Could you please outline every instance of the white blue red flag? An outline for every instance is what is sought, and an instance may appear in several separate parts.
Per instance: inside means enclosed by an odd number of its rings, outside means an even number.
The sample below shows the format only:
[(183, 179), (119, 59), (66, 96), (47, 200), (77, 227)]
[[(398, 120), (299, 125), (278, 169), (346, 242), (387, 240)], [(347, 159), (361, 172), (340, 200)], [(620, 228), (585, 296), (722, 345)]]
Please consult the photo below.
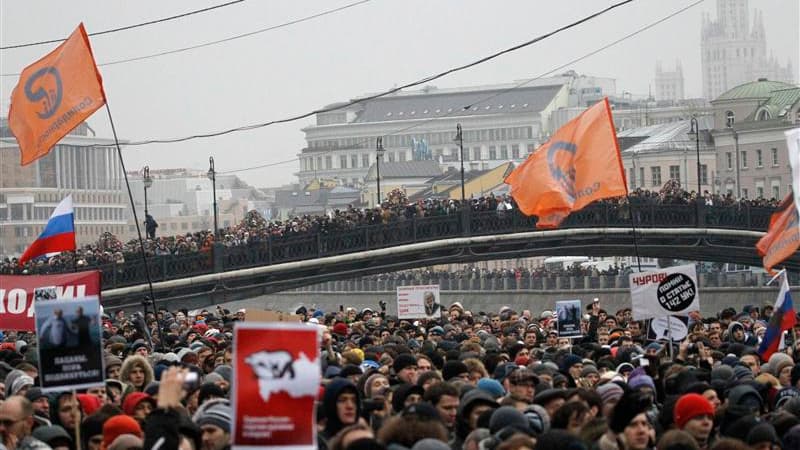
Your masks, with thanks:
[(71, 195), (68, 196), (62, 200), (51, 215), (45, 228), (38, 238), (28, 247), (19, 260), (19, 266), (23, 265), (27, 261), (44, 255), (66, 251), (72, 251), (76, 250), (73, 203)]
[(779, 350), (782, 340), (783, 332), (792, 329), (797, 322), (796, 315), (786, 275), (784, 272), (781, 287), (775, 304), (773, 313), (766, 330), (765, 335), (759, 347), (758, 352), (761, 357), (764, 361), (768, 360), (772, 354)]

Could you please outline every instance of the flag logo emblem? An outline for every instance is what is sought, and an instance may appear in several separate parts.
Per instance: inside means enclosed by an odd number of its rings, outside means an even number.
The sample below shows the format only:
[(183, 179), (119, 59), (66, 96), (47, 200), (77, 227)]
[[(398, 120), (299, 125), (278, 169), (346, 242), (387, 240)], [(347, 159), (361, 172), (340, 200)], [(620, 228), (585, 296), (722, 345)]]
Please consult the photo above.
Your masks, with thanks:
[(61, 104), (63, 94), (61, 77), (59, 72), (56, 67), (48, 66), (38, 70), (28, 78), (25, 84), (24, 90), (26, 98), (32, 103), (42, 102), (43, 111), (37, 113), (38, 117), (42, 119), (47, 119), (53, 116), (56, 112)]
[(552, 144), (548, 150), (547, 158), (549, 170), (553, 179), (559, 183), (563, 190), (564, 194), (568, 196), (570, 202), (575, 202), (575, 181), (576, 177), (575, 166), (573, 161), (577, 147), (573, 142), (557, 141)]

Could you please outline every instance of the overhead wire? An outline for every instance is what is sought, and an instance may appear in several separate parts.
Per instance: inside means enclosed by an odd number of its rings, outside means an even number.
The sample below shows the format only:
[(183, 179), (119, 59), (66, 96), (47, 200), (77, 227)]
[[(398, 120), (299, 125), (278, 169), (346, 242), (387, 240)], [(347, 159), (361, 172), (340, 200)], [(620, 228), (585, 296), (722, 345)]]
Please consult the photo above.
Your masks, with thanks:
[[(323, 11), (307, 16), (245, 33), (235, 35), (225, 38), (212, 41), (146, 55), (105, 62), (97, 64), (98, 67), (110, 66), (115, 65), (151, 59), (164, 56), (216, 45), (275, 30), (311, 20), (328, 15), (360, 5), (373, 0), (360, 0), (339, 7)], [(21, 73), (8, 73), (4, 74), (0, 74), (0, 77), (8, 77), (19, 76)]]
[[(593, 56), (598, 53), (616, 45), (664, 22), (706, 1), (707, 0), (696, 0), (696, 1), (665, 16), (590, 52), (569, 61), (536, 76), (522, 81), (507, 89), (489, 95), (469, 105), (465, 105), (462, 110), (466, 110), (473, 106), (481, 104), (498, 96), (503, 94), (523, 87), (532, 82), (543, 78), (576, 63)], [(434, 121), (454, 115), (460, 111), (454, 110), (451, 112), (442, 114), (399, 129), (392, 132), (383, 134), (382, 136), (392, 136), (430, 123)], [(289, 163), (299, 161), (299, 157), (286, 160), (222, 172), (228, 174), (261, 169)], [(341, 149), (331, 149), (314, 155), (317, 156), (323, 156)], [(367, 143), (374, 138), (370, 138), (359, 141), (355, 145)]]
[[(89, 37), (119, 32), (165, 22), (218, 9), (240, 3), (246, 0), (234, 0), (228, 2), (171, 16), (116, 28), (91, 33), (87, 33)], [(61, 38), (34, 42), (22, 44), (17, 44), (5, 46), (0, 46), (0, 50), (5, 50), (22, 48), (60, 42), (66, 40), (66, 38)]]

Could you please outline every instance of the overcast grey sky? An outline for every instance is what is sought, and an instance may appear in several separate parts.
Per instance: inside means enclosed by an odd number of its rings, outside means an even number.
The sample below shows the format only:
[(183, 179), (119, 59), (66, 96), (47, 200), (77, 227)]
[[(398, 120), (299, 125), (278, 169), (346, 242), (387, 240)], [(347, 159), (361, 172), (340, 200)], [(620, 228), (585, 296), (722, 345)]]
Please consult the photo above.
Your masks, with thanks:
[[(614, 3), (606, 0), (372, 0), (364, 4), (309, 21), (227, 43), (141, 61), (101, 67), (105, 87), (120, 139), (136, 140), (186, 136), (288, 117), (366, 93), (385, 90), (465, 63), (532, 38)], [(94, 37), (92, 43), (98, 64), (202, 43), (279, 24), (355, 2), (356, 0), (250, 1), (182, 19), (132, 30)], [(696, 0), (639, 0), (592, 21), (494, 61), (430, 83), (442, 87), (502, 83), (537, 76), (690, 4)], [(580, 73), (617, 78), (617, 90), (646, 95), (652, 83), (657, 59), (671, 70), (676, 59), (682, 60), (688, 96), (701, 96), (700, 43), (701, 11), (715, 12), (716, 0), (707, 1), (648, 31), (570, 67)], [(221, 3), (225, 0), (163, 1), (157, 0), (121, 1), (77, 0), (66, 2), (34, 0), (1, 0), (0, 5), (0, 44), (7, 45), (65, 37), (83, 20), (89, 33), (172, 15)], [(219, 172), (294, 158), (305, 144), (302, 128), (314, 121), (310, 119), (205, 140), (122, 148), (129, 171), (149, 163), (151, 169), (181, 167), (207, 169), (208, 155), (214, 155)], [(798, 0), (750, 0), (750, 7), (764, 11), (768, 46), (784, 65), (789, 58), (798, 71), (800, 9)], [(56, 44), (0, 51), (0, 74), (15, 73), (54, 48)], [(297, 161), (269, 168), (239, 173), (244, 180), (257, 186), (275, 186), (295, 180)], [(0, 80), (0, 114), (7, 115), (10, 93), (18, 78), (5, 76)], [(88, 120), (101, 137), (112, 137), (106, 114), (100, 110)]]

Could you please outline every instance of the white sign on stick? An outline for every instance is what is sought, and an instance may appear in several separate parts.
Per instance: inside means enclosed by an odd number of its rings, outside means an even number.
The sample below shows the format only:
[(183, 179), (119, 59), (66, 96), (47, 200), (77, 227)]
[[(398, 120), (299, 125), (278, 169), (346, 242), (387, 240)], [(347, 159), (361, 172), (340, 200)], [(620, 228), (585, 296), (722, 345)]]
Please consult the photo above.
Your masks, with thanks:
[(441, 317), (443, 311), (440, 299), (439, 285), (422, 285), (418, 286), (405, 286), (397, 287), (397, 310), (399, 319), (437, 319)]
[(629, 275), (632, 305), (632, 313), (634, 320), (640, 320), (664, 317), (672, 315), (686, 315), (691, 311), (700, 310), (700, 305), (696, 269), (694, 265), (682, 265), (649, 272), (633, 273)]

